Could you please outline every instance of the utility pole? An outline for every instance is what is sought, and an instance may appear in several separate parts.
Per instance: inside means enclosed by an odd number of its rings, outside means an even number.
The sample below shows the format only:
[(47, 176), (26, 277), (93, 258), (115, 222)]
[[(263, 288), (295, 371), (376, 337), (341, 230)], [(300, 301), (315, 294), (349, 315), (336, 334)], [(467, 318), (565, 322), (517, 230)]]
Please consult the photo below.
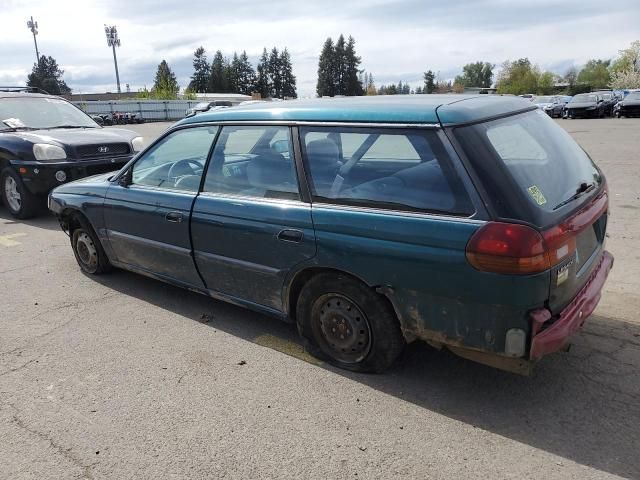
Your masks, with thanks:
[(36, 36), (38, 33), (38, 24), (36, 20), (35, 22), (33, 18), (32, 15), (30, 19), (27, 23), (27, 26), (31, 31), (33, 35), (37, 61), (37, 65), (39, 65), (39, 53), (37, 43)]
[(117, 61), (116, 52), (115, 48), (121, 45), (116, 26), (107, 26), (105, 23), (104, 27), (107, 40), (107, 44), (112, 48), (114, 61), (117, 84), (117, 92), (121, 93), (120, 81), (119, 76)]

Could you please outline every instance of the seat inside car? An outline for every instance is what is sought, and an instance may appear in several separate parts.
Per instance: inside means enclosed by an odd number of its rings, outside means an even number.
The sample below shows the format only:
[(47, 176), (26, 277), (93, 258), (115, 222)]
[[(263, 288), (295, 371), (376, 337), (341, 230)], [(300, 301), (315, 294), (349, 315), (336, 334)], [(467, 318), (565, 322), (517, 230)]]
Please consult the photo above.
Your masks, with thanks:
[(307, 158), (309, 158), (309, 167), (315, 190), (317, 195), (327, 196), (335, 180), (341, 166), (339, 149), (335, 142), (328, 138), (311, 141), (306, 145)]
[(398, 203), (417, 208), (439, 210), (445, 210), (453, 208), (455, 201), (455, 197), (443, 173), (439, 164), (436, 160), (431, 160), (403, 170), (392, 175), (367, 182), (344, 191), (339, 196), (343, 198), (364, 199), (383, 202)]
[(262, 197), (268, 197), (271, 192), (288, 192), (293, 193), (297, 192), (297, 182), (293, 163), (282, 155), (269, 149), (264, 151), (251, 160), (246, 169), (247, 178), (250, 188), (242, 192), (246, 195)]

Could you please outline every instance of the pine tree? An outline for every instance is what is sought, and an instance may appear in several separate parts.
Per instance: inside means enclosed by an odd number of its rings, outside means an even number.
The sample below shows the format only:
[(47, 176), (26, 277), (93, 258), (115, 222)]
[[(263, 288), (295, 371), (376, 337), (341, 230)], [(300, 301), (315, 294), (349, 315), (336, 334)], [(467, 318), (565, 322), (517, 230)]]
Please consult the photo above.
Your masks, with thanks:
[(238, 93), (239, 91), (240, 62), (240, 59), (235, 51), (231, 62), (226, 64), (226, 75), (227, 91), (231, 93)]
[(176, 98), (179, 91), (179, 86), (177, 82), (175, 74), (171, 70), (167, 62), (163, 59), (158, 66), (152, 91), (154, 94), (163, 98)]
[(215, 54), (214, 58), (211, 64), (211, 69), (209, 81), (209, 92), (216, 93), (224, 93), (228, 92), (228, 73), (226, 67), (226, 62), (221, 51), (219, 49)]
[(281, 60), (280, 55), (276, 47), (273, 47), (269, 55), (267, 72), (272, 84), (271, 96), (278, 98), (282, 98), (283, 85), (282, 81), (281, 70)]
[(429, 94), (433, 93), (436, 89), (435, 79), (435, 75), (433, 71), (429, 70), (428, 71), (424, 73), (424, 82), (423, 93), (428, 94)]
[(188, 88), (191, 92), (202, 93), (207, 92), (208, 88), (210, 72), (210, 66), (208, 63), (204, 48), (201, 46), (195, 50), (193, 62), (194, 73), (191, 77), (191, 81)]
[(335, 49), (332, 38), (328, 37), (324, 44), (319, 58), (317, 87), (316, 89), (318, 96), (334, 96), (336, 93), (334, 79), (335, 57)]
[(346, 74), (345, 83), (345, 95), (354, 96), (360, 96), (364, 94), (363, 82), (359, 77), (359, 67), (361, 63), (361, 58), (356, 55), (355, 46), (355, 41), (353, 37), (349, 36), (345, 50), (345, 76)]
[(293, 74), (291, 59), (291, 57), (286, 47), (281, 54), (280, 62), (281, 72), (280, 72), (282, 83), (282, 92), (283, 98), (297, 98), (296, 83), (296, 78)]
[(237, 91), (242, 94), (251, 95), (256, 88), (256, 73), (248, 59), (246, 51), (243, 51), (239, 58), (237, 76)]
[(28, 75), (27, 86), (32, 87), (39, 88), (53, 95), (62, 95), (71, 93), (71, 90), (62, 78), (64, 71), (60, 69), (54, 57), (41, 55), (38, 63), (33, 65), (32, 73)]
[(422, 94), (423, 92), (423, 90), (421, 86), (417, 86), (415, 90), (415, 94)]
[(269, 55), (265, 47), (262, 54), (262, 55), (258, 64), (257, 71), (256, 89), (260, 94), (262, 98), (267, 98), (271, 97), (272, 86), (271, 81), (269, 75)]
[(346, 43), (343, 35), (341, 34), (335, 44), (334, 51), (334, 71), (333, 82), (335, 86), (336, 95), (347, 95), (348, 86), (347, 85), (348, 73), (347, 68), (346, 47)]

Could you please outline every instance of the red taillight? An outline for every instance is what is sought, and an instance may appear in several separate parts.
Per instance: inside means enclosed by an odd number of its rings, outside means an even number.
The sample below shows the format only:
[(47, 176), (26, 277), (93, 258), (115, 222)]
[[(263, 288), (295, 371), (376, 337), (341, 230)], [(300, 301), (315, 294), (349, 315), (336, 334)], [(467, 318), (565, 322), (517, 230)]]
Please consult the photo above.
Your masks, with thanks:
[(466, 254), (468, 261), (478, 270), (498, 273), (513, 274), (529, 274), (541, 272), (550, 268), (549, 258), (547, 253), (542, 235), (531, 227), (517, 224), (490, 222), (485, 225), (474, 234), (467, 245)]
[(576, 250), (576, 236), (594, 224), (608, 209), (608, 196), (606, 185), (600, 194), (585, 207), (560, 224), (541, 233), (534, 229), (525, 225), (494, 222), (487, 223), (472, 236), (467, 245), (466, 254), (469, 263), (478, 270), (490, 272), (521, 275), (539, 273), (557, 265), (573, 255)]

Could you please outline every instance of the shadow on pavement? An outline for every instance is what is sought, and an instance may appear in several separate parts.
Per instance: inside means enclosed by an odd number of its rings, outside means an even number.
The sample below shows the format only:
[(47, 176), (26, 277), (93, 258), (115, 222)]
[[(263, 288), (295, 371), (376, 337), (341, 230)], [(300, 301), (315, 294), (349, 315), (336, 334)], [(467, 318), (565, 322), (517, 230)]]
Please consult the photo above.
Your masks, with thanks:
[[(539, 364), (531, 377), (522, 377), (496, 370), (461, 359), (446, 351), (436, 351), (421, 343), (412, 344), (394, 367), (385, 374), (375, 375), (355, 374), (324, 365), (320, 367), (421, 407), (578, 463), (618, 475), (637, 479), (640, 474), (640, 327), (621, 320), (595, 316), (588, 321), (584, 331), (577, 336), (571, 351), (546, 358)], [(267, 336), (278, 339), (275, 345), (300, 345), (295, 326), (147, 278), (123, 271), (117, 271), (110, 275), (92, 278), (115, 290), (252, 342)]]
[(0, 203), (0, 222), (3, 224), (25, 225), (48, 230), (56, 230), (62, 232), (59, 224), (55, 216), (45, 209), (35, 217), (30, 219), (24, 220), (14, 218), (4, 206)]

